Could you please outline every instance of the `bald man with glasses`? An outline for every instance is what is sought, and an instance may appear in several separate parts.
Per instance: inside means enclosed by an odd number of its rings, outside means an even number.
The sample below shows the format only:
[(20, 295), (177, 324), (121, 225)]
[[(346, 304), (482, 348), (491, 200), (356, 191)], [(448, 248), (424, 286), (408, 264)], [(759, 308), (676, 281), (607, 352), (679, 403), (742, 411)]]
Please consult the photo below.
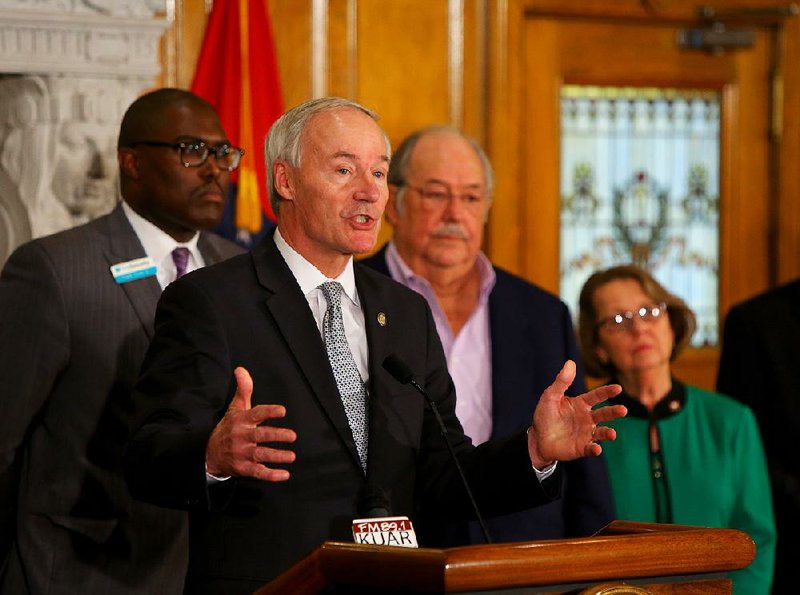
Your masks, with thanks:
[(0, 465), (0, 593), (97, 594), (182, 593), (187, 565), (187, 521), (185, 513), (158, 508), (131, 498), (120, 468), (129, 410), (128, 397), (153, 332), (153, 318), (161, 290), (178, 276), (241, 252), (234, 244), (204, 231), (218, 224), (225, 204), (230, 173), (237, 168), (244, 151), (231, 145), (213, 108), (197, 96), (179, 89), (161, 89), (138, 98), (128, 109), (121, 124), (118, 149), (121, 200), (112, 212), (88, 224), (24, 244), (10, 257), (0, 277)]
[[(394, 228), (393, 240), (381, 252), (363, 262), (421, 294), (430, 306), (458, 394), (456, 414), (475, 444), (505, 438), (526, 427), (539, 395), (567, 358), (577, 362), (579, 371), (569, 395), (585, 392), (582, 368), (569, 312), (565, 304), (555, 296), (495, 266), (481, 250), (483, 231), (492, 200), (493, 176), (491, 165), (481, 146), (458, 130), (447, 127), (430, 127), (415, 132), (400, 144), (389, 168), (389, 200), (385, 215)], [(497, 541), (519, 541), (589, 535), (613, 519), (613, 506), (605, 463), (602, 458), (566, 462), (563, 497), (547, 505), (488, 520), (490, 534)], [(434, 544), (448, 546), (485, 541), (476, 522), (447, 522), (437, 517), (420, 524), (420, 533)]]

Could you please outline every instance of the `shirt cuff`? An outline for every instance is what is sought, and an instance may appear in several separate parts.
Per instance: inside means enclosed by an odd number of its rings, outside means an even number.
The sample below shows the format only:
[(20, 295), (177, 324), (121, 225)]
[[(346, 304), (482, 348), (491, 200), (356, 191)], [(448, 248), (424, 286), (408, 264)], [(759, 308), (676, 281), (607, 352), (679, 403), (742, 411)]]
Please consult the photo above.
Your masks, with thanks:
[[(545, 469), (540, 470), (535, 467), (535, 465), (531, 464), (536, 476), (540, 483), (541, 483), (548, 478), (555, 472), (557, 461), (554, 462), (544, 468)], [(525, 433), (528, 434), (532, 428), (532, 426), (529, 426)]]
[(533, 464), (532, 467), (540, 483), (548, 478), (556, 471), (557, 461), (556, 461), (546, 467), (542, 470), (537, 469)]
[[(220, 477), (209, 473), (207, 470), (207, 463), (206, 465), (206, 481), (207, 485), (211, 485), (222, 482), (226, 481), (231, 478), (229, 476)], [(539, 472), (537, 470), (537, 478)], [(540, 482), (542, 479), (540, 477)]]

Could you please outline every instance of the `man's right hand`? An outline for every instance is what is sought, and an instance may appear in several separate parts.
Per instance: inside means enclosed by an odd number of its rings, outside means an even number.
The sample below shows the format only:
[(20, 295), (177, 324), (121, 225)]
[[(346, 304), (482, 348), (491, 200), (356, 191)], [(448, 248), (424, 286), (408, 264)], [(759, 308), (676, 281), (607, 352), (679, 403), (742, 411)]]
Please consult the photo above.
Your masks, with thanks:
[(211, 434), (206, 451), (206, 472), (216, 477), (240, 476), (276, 482), (289, 480), (290, 474), (288, 470), (270, 468), (268, 464), (281, 463), (292, 463), (296, 456), (294, 451), (263, 446), (267, 443), (293, 443), (296, 439), (296, 433), (290, 429), (259, 425), (268, 420), (286, 417), (286, 409), (281, 405), (258, 405), (252, 408), (251, 401), (253, 389), (253, 381), (248, 371), (242, 367), (237, 367), (234, 371), (237, 384), (236, 393), (225, 414)]

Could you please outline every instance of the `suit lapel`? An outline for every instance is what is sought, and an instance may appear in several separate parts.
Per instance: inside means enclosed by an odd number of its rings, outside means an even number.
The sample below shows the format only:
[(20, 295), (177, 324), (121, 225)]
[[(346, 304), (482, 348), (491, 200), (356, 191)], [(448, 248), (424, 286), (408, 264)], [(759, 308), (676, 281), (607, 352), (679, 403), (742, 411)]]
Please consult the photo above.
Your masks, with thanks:
[(517, 346), (518, 344), (514, 336), (517, 331), (517, 325), (509, 324), (506, 318), (508, 310), (502, 307), (502, 296), (497, 295), (502, 290), (499, 279), (489, 296), (489, 315), (490, 337), (503, 337), (502, 341), (492, 340), (491, 353), (492, 379), (492, 427), (494, 432), (505, 416), (503, 409), (504, 400), (495, 398), (500, 394), (501, 388), (499, 380), (507, 377), (506, 375), (512, 372), (504, 369), (505, 363), (510, 360), (503, 351), (509, 345)]
[(397, 333), (402, 333), (401, 322), (403, 314), (396, 306), (396, 302), (385, 290), (386, 286), (376, 283), (358, 263), (355, 267), (355, 280), (365, 320), (365, 327), (369, 349), (370, 396), (369, 409), (370, 430), (369, 431), (368, 476), (376, 472), (379, 465), (372, 465), (377, 461), (381, 461), (385, 464), (392, 460), (393, 450), (397, 446), (394, 438), (388, 428), (404, 428), (409, 418), (408, 408), (412, 406), (412, 400), (406, 400), (399, 384), (383, 370), (383, 362), (387, 356), (398, 350)]
[(205, 265), (211, 265), (221, 261), (225, 258), (211, 241), (207, 232), (200, 232), (198, 240), (198, 248), (205, 262)]
[[(146, 254), (142, 245), (128, 221), (120, 204), (109, 214), (107, 221), (108, 248), (105, 252), (109, 267), (122, 262), (145, 257)], [(155, 276), (151, 276), (146, 278), (128, 282), (120, 285), (140, 320), (148, 337), (152, 338), (154, 314), (161, 292), (161, 288)], [(103, 274), (111, 275), (110, 270), (106, 269)]]
[(489, 297), (489, 320), (491, 343), (492, 397), (492, 437), (507, 435), (518, 430), (516, 426), (520, 419), (526, 418), (530, 400), (536, 396), (527, 394), (525, 387), (530, 387), (533, 372), (534, 356), (527, 346), (526, 327), (524, 320), (520, 320), (517, 308), (513, 307), (513, 296), (508, 294), (507, 287), (502, 277), (498, 274), (497, 281)]
[(254, 265), (259, 283), (270, 292), (266, 305), (313, 393), (351, 454), (354, 464), (361, 466), (353, 437), (322, 339), (305, 297), (271, 237), (262, 242), (253, 254)]
[(383, 360), (393, 352), (387, 339), (390, 332), (389, 322), (396, 322), (390, 319), (389, 303), (384, 292), (356, 267), (355, 272), (355, 279), (361, 305), (365, 320), (365, 327), (368, 344), (370, 377), (375, 379), (377, 370), (382, 370)]

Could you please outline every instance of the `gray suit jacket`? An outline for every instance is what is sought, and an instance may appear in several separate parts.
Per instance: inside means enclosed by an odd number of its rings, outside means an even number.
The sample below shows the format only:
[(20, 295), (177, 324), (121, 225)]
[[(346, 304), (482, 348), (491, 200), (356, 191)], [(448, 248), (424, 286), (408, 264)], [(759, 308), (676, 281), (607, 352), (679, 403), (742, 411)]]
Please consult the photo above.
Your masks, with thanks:
[[(185, 514), (161, 509), (132, 500), (122, 475), (120, 462), (130, 408), (127, 400), (153, 332), (153, 317), (161, 290), (154, 276), (118, 285), (110, 273), (109, 266), (145, 256), (144, 250), (119, 205), (111, 214), (79, 227), (25, 244), (10, 257), (0, 278), (0, 537), (0, 593), (179, 593), (182, 589), (187, 561)], [(242, 251), (227, 240), (203, 233), (198, 245), (208, 265)]]

